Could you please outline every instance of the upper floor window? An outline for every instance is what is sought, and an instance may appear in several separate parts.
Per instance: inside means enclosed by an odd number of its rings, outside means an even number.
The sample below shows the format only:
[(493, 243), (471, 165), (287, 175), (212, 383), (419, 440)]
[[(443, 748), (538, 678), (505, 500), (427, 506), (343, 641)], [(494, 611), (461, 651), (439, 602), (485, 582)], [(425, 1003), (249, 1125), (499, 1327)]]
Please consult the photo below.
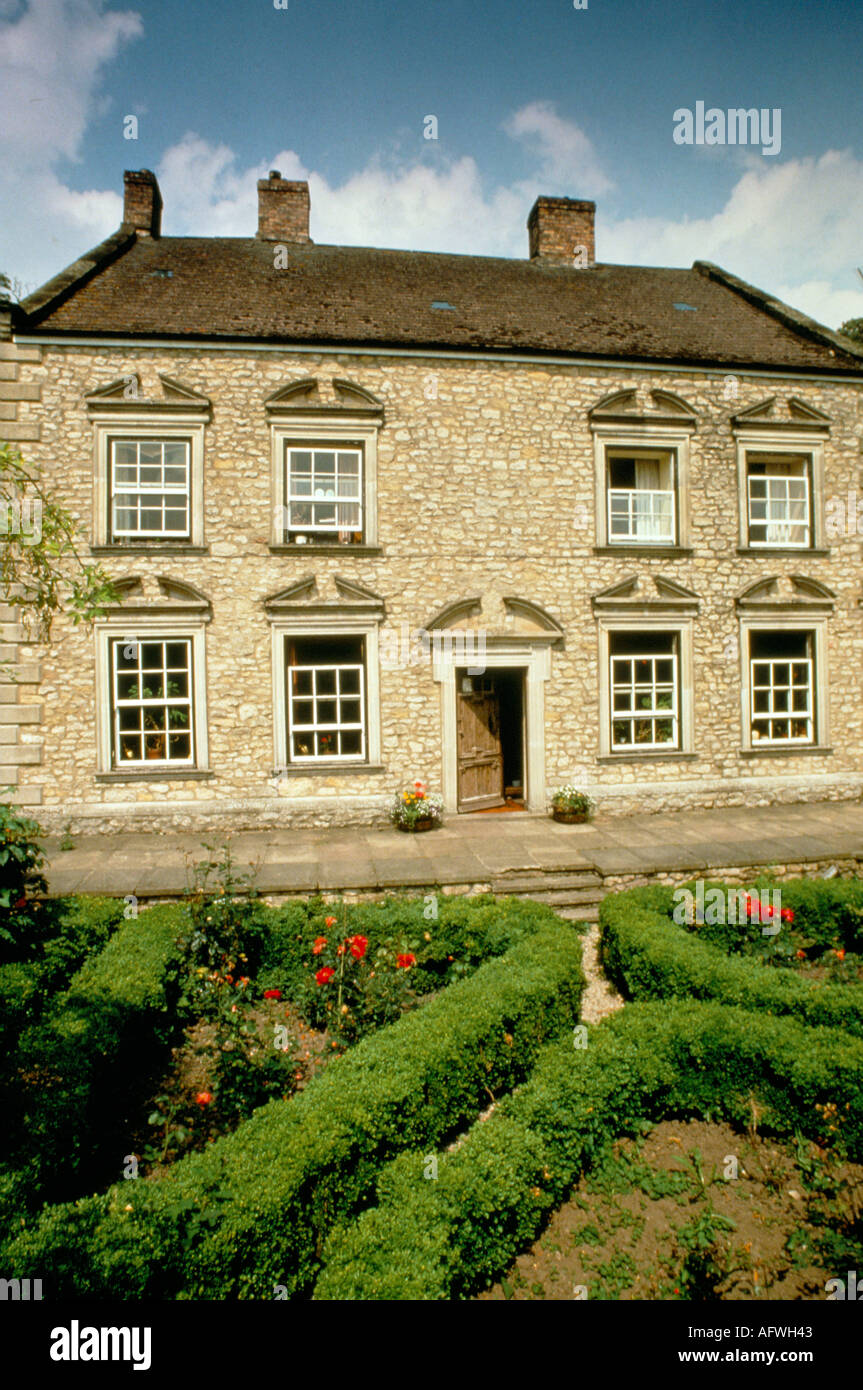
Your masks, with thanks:
[(607, 479), (608, 537), (610, 545), (618, 542), (674, 545), (676, 541), (675, 471), (673, 453), (669, 451), (626, 451), (608, 450), (607, 455)]
[(812, 545), (811, 506), (812, 486), (811, 459), (805, 455), (787, 454), (747, 453), (746, 462), (748, 509), (748, 543), (754, 547), (806, 548)]
[(111, 539), (158, 537), (188, 538), (190, 534), (190, 473), (191, 443), (187, 439), (113, 438), (110, 442), (110, 495)]
[(324, 542), (348, 544), (362, 542), (364, 538), (363, 497), (363, 449), (361, 443), (338, 443), (328, 447), (288, 444), (285, 448), (285, 493), (286, 499), (284, 540), (289, 543)]
[(204, 437), (211, 415), (211, 402), (197, 391), (163, 375), (157, 376), (158, 388), (148, 395), (139, 376), (132, 373), (87, 395), (87, 410), (94, 429), (93, 517), (92, 548), (133, 550), (204, 550)]

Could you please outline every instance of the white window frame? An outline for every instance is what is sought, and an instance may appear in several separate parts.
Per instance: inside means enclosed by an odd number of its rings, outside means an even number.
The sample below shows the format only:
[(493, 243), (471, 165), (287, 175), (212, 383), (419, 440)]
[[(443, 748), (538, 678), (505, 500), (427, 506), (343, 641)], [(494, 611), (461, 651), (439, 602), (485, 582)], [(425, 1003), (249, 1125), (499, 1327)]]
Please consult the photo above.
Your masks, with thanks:
[[(676, 428), (672, 426), (647, 423), (630, 426), (594, 422), (591, 426), (594, 442), (595, 499), (597, 543), (598, 547), (647, 550), (687, 549), (690, 545), (690, 438), (695, 425), (689, 424)], [(671, 540), (633, 537), (612, 537), (610, 525), (610, 478), (609, 459), (615, 454), (648, 459), (670, 454), (672, 477), (674, 481), (672, 502), (675, 534)]]
[[(189, 694), (184, 697), (170, 697), (167, 693), (169, 678), (166, 662), (167, 652), (163, 652), (163, 669), (166, 693), (164, 698), (146, 700), (142, 698), (120, 698), (119, 684), (122, 673), (117, 666), (116, 651), (126, 643), (126, 637), (112, 637), (109, 641), (109, 655), (111, 659), (112, 689), (112, 757), (115, 770), (155, 770), (154, 765), (170, 769), (195, 766), (195, 736), (193, 644), (188, 636), (164, 637), (151, 636), (137, 640), (132, 646), (139, 649), (143, 646), (157, 644), (165, 648), (169, 645), (183, 645), (188, 655), (186, 670)], [(147, 733), (145, 729), (140, 735), (132, 731), (132, 736), (139, 739), (146, 755), (136, 759), (122, 758), (120, 746), (122, 735), (129, 732), (120, 729), (120, 717), (122, 709), (138, 709), (145, 713), (148, 708), (160, 710), (171, 705), (188, 707), (188, 730), (177, 731), (189, 734), (190, 754), (184, 758), (172, 757), (170, 749), (170, 723), (167, 730), (166, 757), (153, 759), (146, 756)], [(163, 737), (154, 733), (149, 737)]]
[[(786, 550), (801, 553), (825, 548), (824, 479), (824, 440), (798, 430), (760, 428), (756, 430), (735, 429), (737, 456), (739, 533), (738, 544), (740, 549), (760, 554), (780, 552)], [(754, 542), (750, 542), (748, 464), (750, 458), (755, 460), (758, 454), (773, 456), (779, 454), (801, 456), (808, 462), (809, 522), (810, 538), (806, 545)]]
[[(679, 709), (680, 699), (680, 675), (679, 636), (671, 629), (674, 640), (670, 653), (659, 653), (653, 652), (618, 654), (612, 652), (612, 641), (609, 639), (610, 748), (616, 753), (622, 750), (642, 752), (655, 751), (679, 751), (680, 729)], [(663, 709), (654, 703), (650, 709), (638, 710), (634, 703), (637, 684), (632, 663), (640, 661), (652, 662), (652, 672), (649, 684), (655, 701), (657, 686), (655, 663), (671, 659), (673, 670), (671, 687), (672, 701), (670, 708)], [(658, 719), (671, 720), (673, 735), (671, 741), (663, 741), (619, 743), (614, 740), (614, 724), (628, 722), (631, 726), (640, 719), (654, 721)], [(616, 692), (627, 687), (633, 695), (632, 709), (626, 712), (616, 711), (614, 697)], [(630, 679), (622, 684), (615, 681), (614, 667), (616, 662), (630, 662)]]
[[(346, 442), (328, 445), (321, 441), (305, 443), (286, 441), (284, 462), (286, 506), (283, 539), (284, 544), (298, 544), (288, 538), (293, 531), (312, 537), (313, 544), (317, 533), (329, 534), (338, 533), (339, 541), (328, 540), (330, 544), (339, 543), (342, 531), (353, 534), (359, 531), (362, 539), (358, 543), (349, 538), (344, 544), (363, 544), (365, 540), (364, 489), (364, 449), (362, 441), (353, 446)], [(318, 497), (314, 490), (307, 495), (297, 493), (290, 487), (293, 453), (311, 453), (311, 480), (314, 489), (315, 471), (315, 456), (320, 453), (332, 453), (337, 456), (334, 474), (335, 489), (332, 496)], [(359, 510), (358, 524), (342, 526), (337, 519), (332, 524), (312, 522), (305, 524), (291, 525), (291, 514), (293, 506), (308, 506), (313, 509), (321, 505), (332, 506), (337, 513), (339, 506), (356, 506)], [(356, 497), (343, 497), (339, 495), (338, 454), (352, 454), (358, 457), (359, 492)]]
[[(167, 437), (155, 441), (130, 436), (111, 436), (108, 443), (109, 457), (109, 502), (110, 512), (109, 529), (113, 542), (144, 541), (150, 539), (189, 540), (191, 532), (191, 440)], [(181, 499), (186, 523), (182, 530), (163, 529), (155, 530), (120, 530), (116, 524), (118, 495), (134, 498), (138, 517), (145, 510), (142, 499), (146, 496), (159, 496), (162, 515), (168, 510), (179, 510), (177, 499)], [(140, 453), (141, 445), (158, 444), (162, 449), (162, 459), (159, 465), (141, 463)], [(164, 449), (167, 444), (183, 444), (186, 457), (182, 465), (165, 463)], [(135, 463), (127, 464), (119, 463), (116, 458), (116, 448), (118, 444), (136, 445), (137, 455)], [(140, 481), (140, 469), (156, 466), (162, 470), (163, 480), (161, 484), (145, 484)], [(185, 469), (185, 481), (183, 485), (164, 482), (164, 469), (181, 467)], [(134, 483), (118, 483), (115, 470), (126, 467), (138, 470), (138, 481)]]
[[(361, 514), (363, 521), (363, 540), (359, 542), (345, 542), (341, 547), (346, 552), (378, 545), (377, 491), (378, 463), (378, 436), (381, 426), (380, 421), (361, 417), (351, 417), (349, 413), (323, 419), (316, 415), (292, 412), (290, 419), (271, 418), (271, 512), (270, 545), (281, 548), (287, 546), (300, 552), (304, 547), (288, 540), (287, 448), (321, 449), (360, 446), (362, 454)], [(305, 549), (310, 549), (318, 544), (331, 548), (340, 543), (329, 540), (317, 543), (313, 540), (306, 544)], [(312, 536), (311, 528), (302, 528)]]
[[(755, 474), (750, 471), (750, 464), (758, 461), (758, 452), (764, 454), (764, 462), (777, 463), (776, 455), (768, 455), (763, 451), (748, 450), (746, 456), (747, 482), (747, 537), (749, 546), (753, 549), (765, 550), (780, 549), (810, 549), (812, 545), (811, 453), (794, 455), (794, 460), (803, 465), (803, 473)], [(798, 482), (805, 481), (805, 516), (801, 519), (773, 521), (769, 514), (771, 507), (776, 505), (777, 499), (771, 496), (772, 486), (781, 484), (785, 487), (775, 489), (785, 493), (784, 501), (788, 511), (793, 504), (788, 494), (791, 481)], [(786, 531), (804, 529), (806, 537), (802, 542), (788, 539), (770, 539), (770, 532), (774, 527)], [(764, 501), (767, 514), (764, 518), (753, 518), (753, 504)], [(765, 495), (764, 499), (753, 497), (753, 483), (765, 483)], [(752, 533), (756, 527), (764, 527), (768, 534), (765, 540), (753, 540)]]
[[(639, 758), (671, 758), (694, 754), (693, 648), (693, 618), (671, 612), (648, 619), (633, 614), (610, 617), (603, 615), (598, 618), (599, 658), (599, 757), (623, 761)], [(626, 633), (635, 636), (643, 632), (670, 632), (676, 634), (676, 698), (677, 738), (676, 745), (652, 744), (613, 745), (611, 724), (613, 711), (610, 634)], [(669, 717), (669, 711), (660, 711), (656, 717)]]
[[(762, 618), (740, 617), (740, 640), (742, 747), (745, 751), (799, 750), (826, 748), (829, 744), (829, 677), (827, 647), (827, 616), (802, 613), (796, 616), (778, 614)], [(812, 706), (813, 728), (811, 741), (794, 740), (780, 741), (752, 739), (753, 699), (752, 682), (752, 667), (749, 636), (752, 631), (803, 633), (812, 634), (812, 674), (810, 700)]]
[[(367, 732), (366, 728), (365, 661), (359, 664), (353, 663), (302, 665), (288, 666), (287, 676), (306, 671), (312, 673), (312, 689), (310, 693), (294, 695), (288, 688), (286, 692), (288, 719), (288, 753), (290, 764), (298, 766), (335, 762), (341, 764), (366, 763)], [(343, 724), (340, 719), (333, 723), (323, 723), (317, 717), (319, 702), (325, 700), (339, 701), (342, 697), (340, 688), (341, 673), (347, 671), (359, 671), (359, 721)], [(315, 753), (306, 755), (294, 753), (294, 733), (310, 733), (314, 737), (319, 734), (331, 733), (338, 737), (343, 730), (353, 732), (359, 729), (361, 746), (359, 753), (347, 754), (340, 752), (328, 755)], [(313, 704), (315, 716), (311, 724), (300, 724), (295, 721), (295, 704), (309, 701)], [(327, 672), (336, 672), (336, 693), (317, 693), (317, 675)], [(295, 633), (285, 640), (285, 650), (290, 641), (297, 638)], [(351, 692), (347, 698), (356, 699), (356, 692)], [(355, 639), (357, 634), (349, 634), (350, 638)]]
[[(94, 423), (93, 542), (94, 547), (147, 548), (151, 545), (154, 551), (171, 544), (201, 548), (204, 544), (204, 432), (209, 416), (163, 410), (137, 415), (126, 408), (115, 411), (103, 409)], [(183, 536), (172, 532), (158, 535), (151, 533), (116, 538), (113, 533), (112, 498), (112, 454), (111, 443), (113, 439), (155, 440), (162, 441), (181, 440), (189, 442), (189, 529)]]
[[(676, 470), (676, 457), (674, 451), (666, 450), (662, 451), (645, 449), (621, 451), (610, 445), (606, 447), (608, 526), (609, 544), (675, 546), (677, 542), (677, 522), (676, 487), (657, 489), (634, 488), (628, 489), (612, 487), (610, 477), (612, 464), (618, 454), (623, 453), (623, 457), (633, 459), (637, 465), (639, 461), (661, 464), (666, 467), (674, 482)], [(625, 535), (615, 534), (613, 527), (614, 515), (613, 501), (616, 495), (628, 498), (627, 513), (631, 528), (637, 526), (637, 509), (634, 505), (635, 498), (671, 498), (671, 533), (667, 536), (639, 536), (636, 529), (630, 529)], [(655, 513), (651, 505), (651, 516)]]
[[(206, 663), (206, 619), (131, 611), (114, 614), (95, 623), (95, 658), (96, 766), (98, 774), (135, 775), (209, 771)], [(117, 638), (133, 642), (190, 640), (191, 647), (192, 678), (191, 685), (193, 756), (191, 761), (145, 759), (139, 763), (115, 760), (115, 727), (111, 644)]]
[[(366, 767), (380, 766), (381, 756), (381, 729), (379, 651), (379, 620), (378, 616), (346, 614), (323, 618), (320, 614), (271, 616), (274, 735), (274, 759), (276, 768), (302, 768), (311, 774), (334, 767), (355, 767), (359, 773)], [(358, 636), (364, 638), (365, 670), (364, 690), (365, 756), (348, 755), (330, 759), (311, 757), (300, 761), (290, 756), (288, 671), (292, 669), (287, 665), (287, 640), (293, 638), (322, 637), (332, 639)]]

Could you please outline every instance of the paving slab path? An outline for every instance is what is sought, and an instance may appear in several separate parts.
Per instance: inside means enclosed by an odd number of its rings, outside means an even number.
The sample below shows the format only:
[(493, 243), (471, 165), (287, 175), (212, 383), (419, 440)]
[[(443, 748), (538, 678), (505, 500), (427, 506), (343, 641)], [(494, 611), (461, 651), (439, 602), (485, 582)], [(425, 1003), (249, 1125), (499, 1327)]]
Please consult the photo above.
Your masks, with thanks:
[[(442, 827), (420, 835), (405, 834), (389, 827), (318, 829), (265, 828), (235, 833), (229, 837), (235, 864), (240, 872), (257, 865), (256, 887), (265, 895), (390, 891), (423, 886), (459, 889), (491, 885), (500, 892), (507, 875), (582, 873), (600, 876), (708, 873), (716, 868), (781, 866), (839, 861), (863, 867), (863, 801), (850, 801), (692, 811), (599, 819), (584, 825), (560, 825), (546, 816), (515, 813), (450, 816)], [(53, 894), (92, 893), (135, 896), (142, 900), (180, 896), (191, 881), (191, 864), (206, 857), (204, 842), (221, 845), (224, 835), (216, 830), (194, 833), (146, 834), (138, 832), (73, 837), (74, 849), (63, 851), (57, 838), (46, 841), (48, 890)]]

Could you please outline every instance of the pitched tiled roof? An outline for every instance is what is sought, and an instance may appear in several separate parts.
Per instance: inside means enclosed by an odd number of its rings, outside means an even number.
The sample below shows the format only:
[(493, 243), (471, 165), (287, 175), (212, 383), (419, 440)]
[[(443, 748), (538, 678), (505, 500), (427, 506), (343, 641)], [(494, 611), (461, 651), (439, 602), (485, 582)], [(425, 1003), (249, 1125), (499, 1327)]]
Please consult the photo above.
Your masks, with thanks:
[(144, 237), (123, 230), (23, 302), (16, 331), (61, 335), (248, 340), (303, 344), (412, 347), (574, 355), (589, 357), (836, 371), (863, 371), (863, 354), (827, 330), (714, 267), (698, 261), (690, 270), (607, 265), (578, 269), (533, 261), (308, 244), (289, 246), (287, 268), (274, 269), (275, 243), (253, 238)]

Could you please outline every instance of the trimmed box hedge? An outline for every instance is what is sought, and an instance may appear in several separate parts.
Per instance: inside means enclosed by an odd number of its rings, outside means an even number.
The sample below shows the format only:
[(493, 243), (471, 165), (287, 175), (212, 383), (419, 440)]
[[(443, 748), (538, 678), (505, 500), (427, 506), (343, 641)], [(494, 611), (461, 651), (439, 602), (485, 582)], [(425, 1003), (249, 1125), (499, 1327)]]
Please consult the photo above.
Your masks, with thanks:
[(104, 1182), (121, 1169), (128, 1132), (127, 1118), (176, 1029), (174, 967), (178, 960), (177, 938), (186, 908), (175, 905), (150, 909), (120, 926), (101, 952), (87, 961), (44, 1019), (24, 1031), (9, 1064), (0, 1100), (6, 1117), (4, 1155), (6, 1165), (20, 1171), (16, 1189), (30, 1201), (57, 1199), (86, 1184)]
[(557, 920), (398, 1021), (357, 1044), (291, 1100), (270, 1102), (229, 1136), (178, 1162), (163, 1179), (120, 1183), (103, 1195), (47, 1210), (4, 1250), (4, 1266), (20, 1277), (37, 1270), (53, 1297), (86, 1296), (119, 1298), (272, 1297), (278, 1284), (294, 1294), (312, 1287), (324, 1238), (337, 1220), (356, 1210), (372, 1192), (379, 1168), (407, 1146), (440, 1144), (475, 1118), (494, 1096), (510, 1089), (529, 1074), (543, 1044), (569, 1027), (577, 1016), (583, 984), (580, 942), (570, 927)]
[[(863, 1036), (863, 985), (827, 984), (805, 979), (791, 969), (766, 965), (760, 960), (728, 955), (672, 920), (673, 891), (670, 887), (636, 888), (608, 896), (600, 906), (601, 950), (606, 973), (629, 999), (711, 999), (777, 1014), (790, 1014), (811, 1025), (836, 1027)], [(796, 883), (782, 884), (782, 902), (795, 910), (795, 922), (824, 940), (856, 943), (860, 927), (857, 904), (863, 910), (863, 883)]]
[(536, 1235), (548, 1214), (566, 1198), (576, 1180), (609, 1141), (643, 1122), (681, 1114), (726, 1119), (742, 1128), (750, 1119), (753, 1098), (760, 1108), (759, 1126), (782, 1135), (820, 1136), (823, 1123), (817, 1105), (838, 1104), (845, 1149), (855, 1161), (863, 1157), (863, 1042), (837, 1030), (810, 1028), (790, 1018), (773, 1018), (718, 1004), (633, 1004), (589, 1032), (589, 1047), (579, 1051), (570, 1040), (545, 1048), (530, 1080), (473, 1128), (456, 1151), (438, 1155), (437, 1179), (430, 1178), (427, 1153), (405, 1153), (380, 1172), (377, 1206), (330, 1234), (314, 1298), (322, 1300), (444, 1300), (469, 1296), (500, 1276)]

